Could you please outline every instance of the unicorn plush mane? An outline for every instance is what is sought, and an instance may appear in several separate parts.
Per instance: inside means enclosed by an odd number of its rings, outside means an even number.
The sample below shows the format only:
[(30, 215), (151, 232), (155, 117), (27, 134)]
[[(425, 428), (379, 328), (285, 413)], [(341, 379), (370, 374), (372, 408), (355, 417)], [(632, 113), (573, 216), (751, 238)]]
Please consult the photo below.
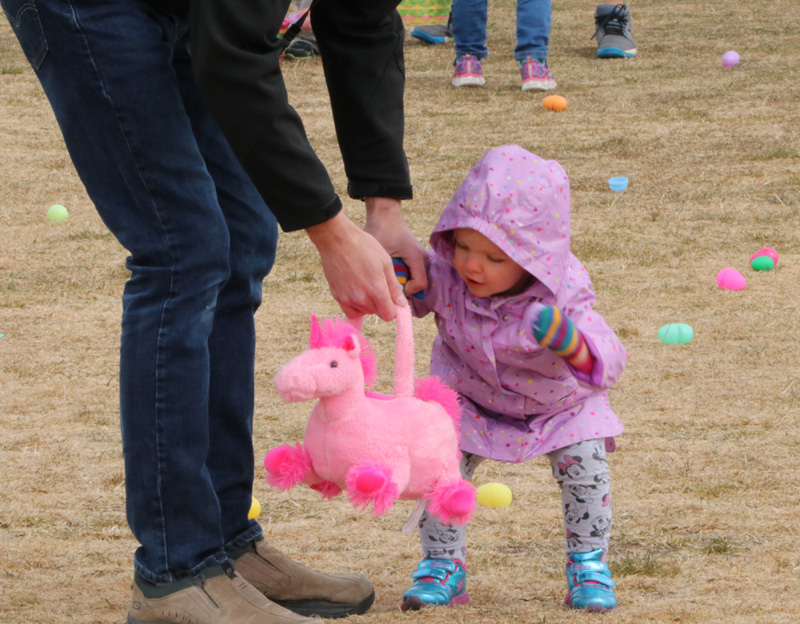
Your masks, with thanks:
[(355, 336), (360, 346), (360, 360), (366, 386), (371, 387), (377, 376), (376, 354), (368, 340), (361, 335), (358, 329), (349, 323), (338, 318), (326, 318), (319, 324), (316, 315), (312, 315), (310, 341), (310, 348), (317, 349), (328, 347), (344, 348), (346, 337)]

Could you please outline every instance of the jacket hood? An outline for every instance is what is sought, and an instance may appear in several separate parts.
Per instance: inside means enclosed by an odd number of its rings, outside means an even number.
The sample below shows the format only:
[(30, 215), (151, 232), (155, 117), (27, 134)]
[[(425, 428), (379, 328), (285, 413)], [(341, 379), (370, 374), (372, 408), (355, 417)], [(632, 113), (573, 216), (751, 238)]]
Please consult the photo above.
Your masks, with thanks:
[(507, 145), (488, 150), (467, 176), (445, 208), (430, 238), (431, 247), (441, 257), (451, 262), (455, 253), (448, 232), (457, 228), (468, 228), (483, 234), (523, 268), (546, 286), (551, 292), (556, 293), (570, 261), (570, 193), (567, 175), (559, 163), (553, 160), (545, 160), (516, 145)]

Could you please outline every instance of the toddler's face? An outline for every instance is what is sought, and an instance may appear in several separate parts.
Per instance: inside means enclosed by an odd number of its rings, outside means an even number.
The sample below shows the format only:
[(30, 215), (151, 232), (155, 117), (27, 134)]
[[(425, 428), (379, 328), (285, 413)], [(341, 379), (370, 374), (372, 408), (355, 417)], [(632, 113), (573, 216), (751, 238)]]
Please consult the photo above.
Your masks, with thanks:
[(487, 297), (501, 293), (511, 295), (520, 292), (530, 281), (529, 274), (488, 238), (474, 230), (465, 228), (453, 229), (454, 255), (454, 266), (459, 275), (466, 283), (471, 293), (477, 297)]

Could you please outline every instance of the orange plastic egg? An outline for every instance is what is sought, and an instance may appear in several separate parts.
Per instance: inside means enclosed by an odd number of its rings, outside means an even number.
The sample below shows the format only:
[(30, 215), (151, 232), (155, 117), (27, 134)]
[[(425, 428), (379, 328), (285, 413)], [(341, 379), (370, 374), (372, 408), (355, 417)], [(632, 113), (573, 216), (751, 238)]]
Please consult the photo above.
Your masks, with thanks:
[(565, 97), (558, 95), (549, 95), (543, 99), (543, 106), (549, 110), (558, 111), (562, 111), (566, 109), (567, 105), (567, 101)]

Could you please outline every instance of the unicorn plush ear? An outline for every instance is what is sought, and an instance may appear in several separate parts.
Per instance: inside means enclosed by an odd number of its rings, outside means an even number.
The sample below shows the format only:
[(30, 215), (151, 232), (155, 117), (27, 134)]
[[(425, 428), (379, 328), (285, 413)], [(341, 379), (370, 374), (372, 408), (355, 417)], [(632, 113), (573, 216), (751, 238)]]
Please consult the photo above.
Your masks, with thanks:
[(343, 348), (350, 356), (354, 358), (359, 358), (361, 349), (359, 341), (356, 335), (350, 334), (344, 337), (344, 343)]
[(316, 315), (312, 314), (311, 318), (310, 339), (310, 348), (318, 348), (320, 341), (322, 332)]

